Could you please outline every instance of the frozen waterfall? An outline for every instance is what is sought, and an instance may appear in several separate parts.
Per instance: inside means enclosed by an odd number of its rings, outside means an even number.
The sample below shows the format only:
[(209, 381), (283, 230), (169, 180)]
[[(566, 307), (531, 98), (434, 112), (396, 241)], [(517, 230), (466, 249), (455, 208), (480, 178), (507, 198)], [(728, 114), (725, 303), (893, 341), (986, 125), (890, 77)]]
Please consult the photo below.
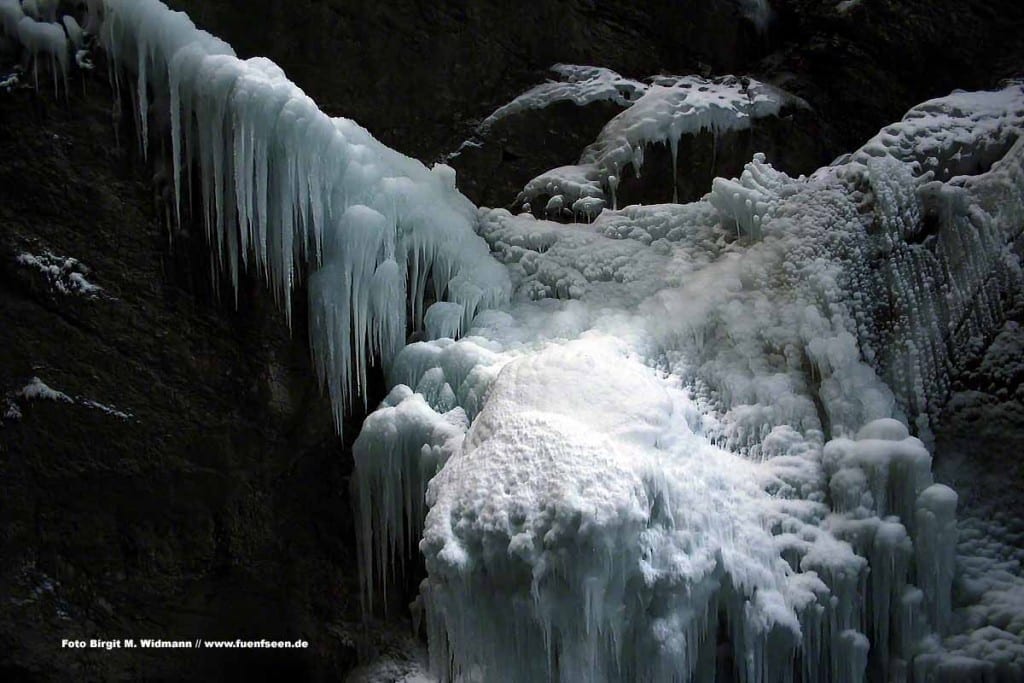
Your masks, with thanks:
[[(592, 223), (568, 226), (474, 206), (457, 191), (452, 168), (425, 166), (385, 147), (351, 120), (330, 118), (267, 59), (238, 60), (231, 47), (156, 0), (95, 0), (83, 25), (99, 35), (118, 94), (131, 100), (141, 148), (153, 157), (159, 136), (169, 136), (175, 217), (200, 216), (213, 251), (210, 266), (237, 285), (244, 268), (261, 274), (290, 319), (291, 296), (301, 282), (308, 284), (311, 354), (338, 424), (366, 387), (369, 363), (382, 362), (393, 390), (366, 422), (354, 446), (363, 587), (368, 610), (389, 599), (385, 586), (418, 546), (428, 569), (420, 590), (434, 675), (445, 681), (917, 681), (1021, 673), (1024, 659), (973, 658), (953, 651), (950, 637), (972, 637), (951, 601), (957, 566), (956, 493), (931, 479), (930, 428), (962, 350), (994, 333), (1023, 277), (1012, 248), (1024, 224), (1024, 86), (1015, 82), (996, 92), (958, 93), (920, 105), (847, 158), (806, 178), (791, 178), (757, 154), (738, 179), (717, 179), (706, 198), (694, 203), (605, 209), (622, 167), (643, 165), (643, 146), (704, 130), (735, 131), (802, 101), (758, 81), (671, 76), (645, 86), (603, 70), (562, 66), (570, 84), (530, 90), (512, 109), (555, 97), (611, 97), (627, 105), (575, 165), (545, 173), (524, 189), (526, 198), (544, 192), (595, 216)], [(1, 28), (58, 82), (67, 78), (69, 46), (54, 17), (26, 17), (19, 2), (0, 0)], [(758, 22), (769, 5), (744, 1), (742, 9)], [(412, 324), (422, 340), (406, 346)]]

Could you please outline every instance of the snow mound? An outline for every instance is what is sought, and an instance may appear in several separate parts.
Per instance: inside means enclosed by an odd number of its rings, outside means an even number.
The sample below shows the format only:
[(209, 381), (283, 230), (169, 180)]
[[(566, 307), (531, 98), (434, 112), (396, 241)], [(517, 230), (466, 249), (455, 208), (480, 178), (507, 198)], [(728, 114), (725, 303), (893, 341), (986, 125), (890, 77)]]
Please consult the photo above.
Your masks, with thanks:
[(62, 392), (55, 390), (50, 387), (37, 377), (33, 377), (27, 385), (17, 392), (17, 396), (27, 401), (36, 401), (41, 400), (70, 403), (75, 403), (72, 398)]
[(4, 419), (16, 420), (21, 419), (22, 414), (18, 405), (13, 399), (20, 399), (24, 402), (45, 401), (74, 404), (90, 409), (99, 411), (108, 416), (127, 421), (133, 419), (132, 414), (109, 405), (90, 399), (82, 397), (73, 397), (61, 391), (54, 389), (37, 377), (32, 377), (28, 384), (10, 396), (6, 397), (7, 409), (4, 415)]
[[(744, 461), (706, 445), (677, 419), (686, 399), (640, 363), (623, 356), (621, 345), (605, 337), (594, 336), (546, 347), (542, 352), (507, 363), (490, 389), (488, 401), (458, 451), (429, 485), (426, 498), (430, 507), (420, 548), (427, 560), (428, 576), (423, 587), (434, 666), (445, 676), (474, 671), (511, 680), (643, 680), (685, 676), (712, 666), (720, 604), (733, 628), (755, 653), (745, 665), (754, 679), (778, 674), (787, 660), (766, 652), (768, 642), (793, 650), (801, 636), (797, 612), (815, 597), (784, 582), (787, 567), (777, 555), (758, 514), (766, 494), (749, 479)], [(735, 511), (728, 519), (713, 514), (720, 506)]]

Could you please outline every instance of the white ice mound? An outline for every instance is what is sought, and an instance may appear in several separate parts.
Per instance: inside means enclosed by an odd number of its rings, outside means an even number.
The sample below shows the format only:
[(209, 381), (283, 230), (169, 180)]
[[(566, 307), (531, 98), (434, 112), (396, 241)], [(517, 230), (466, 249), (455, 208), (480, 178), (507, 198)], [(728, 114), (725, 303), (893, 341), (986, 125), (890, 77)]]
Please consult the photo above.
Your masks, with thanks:
[(509, 418), (520, 412), (555, 414), (577, 421), (581, 433), (599, 434), (641, 446), (652, 446), (666, 429), (673, 409), (671, 400), (647, 368), (608, 348), (608, 341), (583, 339), (550, 348), (541, 353), (514, 361), (504, 367), (490, 392), (484, 409), (475, 419), (466, 444), (467, 450), (489, 440), (492, 432), (502, 429)]
[[(797, 613), (815, 598), (800, 582), (786, 583), (787, 570), (758, 512), (767, 499), (744, 460), (714, 448), (692, 434), (681, 415), (686, 400), (649, 369), (624, 355), (619, 344), (606, 338), (592, 337), (551, 347), (507, 364), (491, 387), (488, 400), (461, 447), (428, 486), (429, 511), (421, 544), (429, 574), (423, 586), (434, 665), (445, 675), (482, 675), (487, 680), (681, 680), (713, 669), (720, 608), (734, 634), (750, 647), (751, 656), (738, 664), (754, 680), (783, 670), (802, 636)], [(777, 657), (766, 650), (769, 642), (789, 654)]]

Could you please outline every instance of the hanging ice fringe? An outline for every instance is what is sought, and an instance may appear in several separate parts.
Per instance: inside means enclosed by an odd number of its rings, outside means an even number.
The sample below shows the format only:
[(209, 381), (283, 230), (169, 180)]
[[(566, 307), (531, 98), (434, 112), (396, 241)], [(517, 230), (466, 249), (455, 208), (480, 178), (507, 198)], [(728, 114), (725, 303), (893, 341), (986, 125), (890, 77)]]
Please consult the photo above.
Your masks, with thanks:
[[(385, 147), (353, 121), (326, 116), (274, 63), (262, 58), (239, 60), (228, 44), (196, 28), (185, 13), (174, 12), (156, 0), (104, 0), (101, 39), (110, 59), (115, 79), (129, 73), (143, 150), (151, 144), (148, 122), (155, 102), (169, 109), (175, 208), (179, 221), (194, 177), (203, 194), (199, 206), (209, 241), (216, 249), (216, 267), (229, 276), (236, 290), (241, 269), (250, 267), (265, 276), (290, 322), (292, 293), (301, 277), (308, 277), (310, 336), (316, 372), (330, 394), (339, 431), (345, 410), (365, 388), (369, 358), (376, 356), (386, 364), (405, 342), (407, 311), (421, 324), (426, 281), (432, 281), (433, 295), (459, 306), (464, 320), (509, 298), (509, 281), (504, 269), (490, 258), (486, 244), (474, 234), (475, 209), (455, 188), (452, 170), (442, 166), (430, 169)], [(471, 293), (464, 284), (476, 283)]]

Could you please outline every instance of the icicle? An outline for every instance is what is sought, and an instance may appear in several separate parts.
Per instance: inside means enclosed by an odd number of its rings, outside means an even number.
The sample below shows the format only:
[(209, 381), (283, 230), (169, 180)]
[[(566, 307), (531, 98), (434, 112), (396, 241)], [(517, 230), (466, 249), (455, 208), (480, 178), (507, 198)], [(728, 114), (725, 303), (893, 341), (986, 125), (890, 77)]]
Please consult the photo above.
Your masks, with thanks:
[[(17, 21), (17, 33), (13, 36), (30, 52), (33, 66), (35, 89), (39, 88), (39, 61), (45, 57), (49, 65), (54, 84), (54, 95), (58, 98), (58, 86), (62, 79), (66, 84), (69, 61), (67, 36), (60, 24), (35, 21), (31, 16), (21, 16)], [(17, 14), (12, 5), (3, 10), (5, 31), (10, 31)]]
[(672, 174), (671, 174), (673, 193), (672, 203), (679, 204), (678, 185), (678, 156), (679, 136), (672, 136), (669, 140), (672, 163)]
[(933, 484), (922, 492), (917, 498), (916, 520), (918, 529), (915, 538), (915, 547), (917, 556), (918, 580), (924, 593), (928, 615), (935, 630), (942, 636), (948, 632), (951, 615), (951, 588), (956, 566), (956, 549), (957, 531), (956, 520), (957, 494), (950, 488), (941, 484)]
[(447, 302), (437, 302), (427, 310), (425, 318), (425, 326), (428, 339), (451, 338), (457, 338), (462, 327), (464, 309), (463, 305)]

